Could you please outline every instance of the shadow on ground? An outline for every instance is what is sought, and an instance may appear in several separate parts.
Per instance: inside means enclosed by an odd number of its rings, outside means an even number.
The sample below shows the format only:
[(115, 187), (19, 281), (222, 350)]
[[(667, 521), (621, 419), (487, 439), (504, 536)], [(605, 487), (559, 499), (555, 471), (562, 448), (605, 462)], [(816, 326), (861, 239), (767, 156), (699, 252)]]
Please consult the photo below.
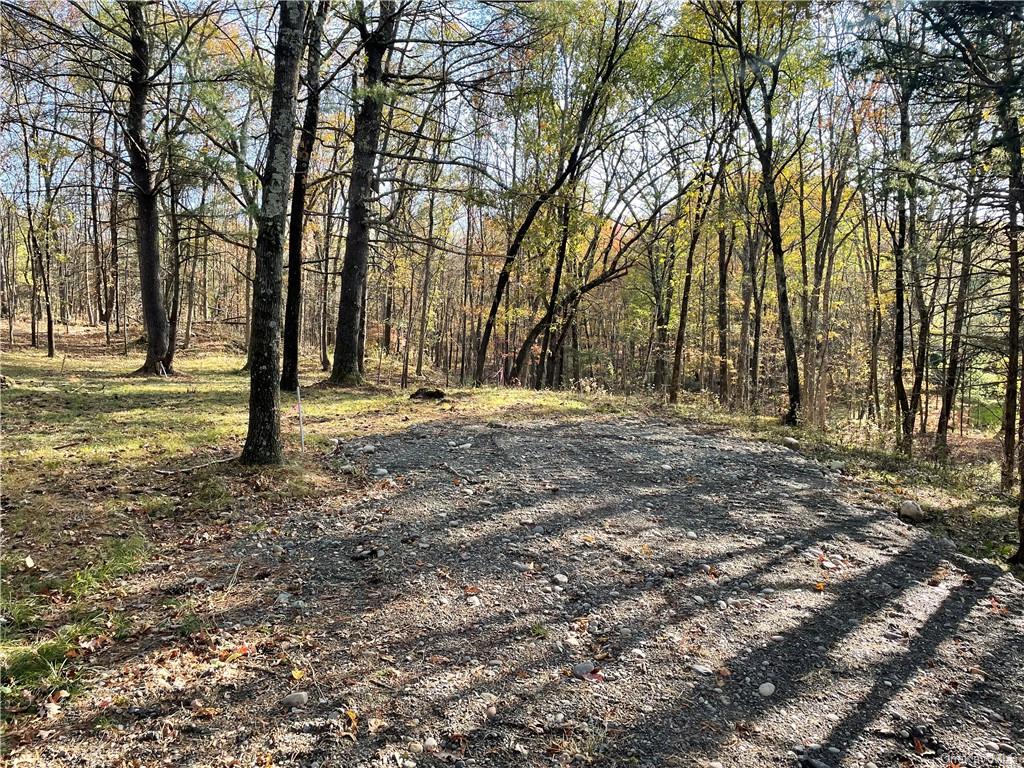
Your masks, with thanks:
[[(434, 421), (340, 446), (323, 463), (353, 492), (257, 511), (214, 541), (197, 541), (193, 557), (156, 564), (121, 598), (121, 610), (171, 601), (196, 615), (197, 627), (155, 625), (91, 660), (82, 695), (54, 718), (25, 729), (11, 764), (340, 766), (437, 765), (780, 766), (944, 765), (942, 755), (968, 755), (978, 766), (1013, 760), (1024, 735), (1024, 680), (1019, 663), (1024, 617), (1022, 586), (993, 567), (960, 556), (946, 543), (897, 521), (889, 510), (851, 504), (839, 476), (789, 450), (644, 419), (536, 421), (509, 427)], [(281, 706), (289, 691), (307, 694), (304, 707)]]

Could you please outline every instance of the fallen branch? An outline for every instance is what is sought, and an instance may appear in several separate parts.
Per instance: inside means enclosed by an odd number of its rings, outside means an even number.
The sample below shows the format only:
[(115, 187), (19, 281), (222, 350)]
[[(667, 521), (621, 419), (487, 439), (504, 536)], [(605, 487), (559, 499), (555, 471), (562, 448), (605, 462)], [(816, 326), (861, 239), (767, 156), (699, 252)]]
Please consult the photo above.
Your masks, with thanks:
[(217, 464), (225, 463), (236, 460), (240, 456), (230, 456), (230, 457), (212, 460), (195, 466), (170, 470), (156, 469), (155, 472), (164, 475), (170, 475), (182, 473), (186, 473)]

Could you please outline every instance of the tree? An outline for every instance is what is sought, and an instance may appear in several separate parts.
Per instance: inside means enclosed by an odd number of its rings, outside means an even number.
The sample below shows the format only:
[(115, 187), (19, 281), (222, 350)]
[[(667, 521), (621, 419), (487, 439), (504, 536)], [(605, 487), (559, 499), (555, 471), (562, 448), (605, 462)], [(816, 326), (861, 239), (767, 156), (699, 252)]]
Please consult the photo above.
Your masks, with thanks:
[(799, 414), (801, 394), (798, 359), (788, 289), (782, 228), (782, 213), (777, 184), (779, 178), (805, 138), (799, 134), (792, 138), (797, 148), (786, 154), (777, 135), (776, 119), (785, 88), (784, 80), (791, 81), (793, 76), (782, 66), (798, 43), (807, 17), (807, 5), (797, 3), (782, 5), (757, 2), (747, 3), (741, 1), (734, 4), (710, 3), (704, 7), (716, 40), (736, 51), (736, 97), (761, 168), (765, 223), (774, 263), (780, 331), (784, 348), (788, 404), (782, 421), (788, 425), (796, 425)]
[(320, 0), (308, 32), (306, 83), (307, 101), (296, 156), (294, 178), (291, 201), (288, 247), (288, 288), (286, 297), (281, 391), (294, 392), (298, 386), (299, 325), (302, 293), (302, 252), (307, 180), (319, 119), (321, 51), (321, 39), (329, 5), (325, 0)]
[(394, 44), (401, 8), (394, 0), (382, 0), (376, 26), (371, 29), (363, 4), (359, 3), (351, 20), (359, 32), (366, 61), (363, 73), (362, 102), (355, 119), (351, 172), (348, 190), (348, 216), (334, 359), (330, 382), (342, 385), (358, 383), (362, 377), (361, 335), (370, 243), (370, 208), (373, 192), (373, 172), (379, 148), (385, 91), (385, 61)]
[(130, 50), (129, 102), (124, 134), (136, 206), (136, 234), (141, 294), (147, 349), (146, 359), (138, 373), (161, 375), (172, 372), (166, 368), (169, 345), (169, 323), (163, 300), (160, 270), (160, 223), (158, 193), (147, 134), (147, 103), (153, 77), (150, 45), (145, 15), (147, 6), (137, 2), (123, 1), (121, 5), (127, 18)]
[(247, 464), (276, 464), (281, 462), (279, 328), (281, 305), (281, 278), (286, 211), (292, 170), (292, 145), (294, 134), (294, 112), (303, 47), (307, 4), (283, 1), (278, 4), (279, 19), (274, 64), (274, 77), (269, 124), (270, 131), (265, 169), (262, 175), (262, 199), (258, 221), (254, 279), (248, 433), (240, 460)]

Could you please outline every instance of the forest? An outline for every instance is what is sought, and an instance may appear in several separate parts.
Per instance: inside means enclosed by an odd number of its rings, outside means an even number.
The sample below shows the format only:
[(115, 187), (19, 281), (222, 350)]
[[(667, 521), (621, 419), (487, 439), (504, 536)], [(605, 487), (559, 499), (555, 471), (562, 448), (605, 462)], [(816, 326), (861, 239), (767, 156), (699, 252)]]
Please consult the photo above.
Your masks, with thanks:
[[(60, 450), (104, 441), (99, 428), (134, 429), (115, 413), (160, 413), (141, 422), (166, 448), (158, 471), (167, 483), (223, 484), (215, 499), (268, 488), (254, 471), (291, 472), (308, 444), (328, 451), (333, 485), (407, 489), (375, 455), (395, 416), (421, 424), (408, 396), (438, 399), (474, 428), (546, 409), (582, 408), (593, 425), (632, 399), (645, 414), (771, 425), (771, 439), (796, 452), (817, 440), (843, 442), (880, 461), (938, 477), (983, 464), (993, 472), (984, 498), (998, 499), (1015, 535), (1001, 541), (995, 561), (1024, 567), (1024, 366), (1021, 337), (1024, 73), (1024, 2), (665, 0), (0, 0), (0, 311), (4, 355), (5, 509), (26, 505), (58, 473)], [(548, 429), (531, 421), (521, 439), (568, 474), (537, 487), (565, 497), (574, 472), (590, 475), (563, 411)], [(462, 724), (446, 737), (422, 737), (387, 765), (451, 757), (444, 750), (474, 741)], [(147, 438), (126, 432), (103, 456), (76, 454), (86, 466), (143, 466), (126, 456)], [(461, 469), (450, 459), (438, 469), (471, 497), (487, 468)], [(900, 514), (915, 523), (926, 516), (910, 491), (912, 471), (895, 485)], [(711, 453), (693, 460), (687, 484), (733, 471)], [(801, 747), (800, 765), (875, 765)], [(757, 489), (757, 449), (747, 447), (733, 469)], [(604, 684), (598, 656), (570, 670), (577, 682)], [(676, 467), (675, 460), (615, 455), (613, 466)], [(938, 743), (927, 723), (909, 739), (919, 757)], [(158, 495), (180, 512), (192, 491), (167, 484)], [(483, 445), (483, 437), (454, 435), (438, 452)], [(168, 385), (206, 408), (194, 424)], [(377, 561), (386, 550), (365, 539), (352, 559)], [(39, 764), (109, 759), (68, 751)], [(53, 683), (44, 700), (60, 709), (69, 685)], [(492, 456), (490, 467), (516, 467), (511, 449)], [(14, 572), (39, 570), (18, 548)], [(220, 427), (217, 419), (238, 405), (240, 422)], [(689, 451), (687, 439), (664, 434), (673, 451)], [(533, 764), (522, 754), (501, 759), (483, 764)], [(1006, 695), (1004, 724), (1014, 722), (1014, 697)], [(479, 607), (479, 586), (458, 598)], [(716, 673), (720, 693), (731, 673), (723, 664)], [(836, 564), (824, 549), (825, 586)], [(833, 456), (822, 472), (848, 472)], [(123, 498), (97, 485), (103, 504)], [(32, 506), (29, 533), (45, 512)], [(346, 728), (360, 733), (351, 705)]]

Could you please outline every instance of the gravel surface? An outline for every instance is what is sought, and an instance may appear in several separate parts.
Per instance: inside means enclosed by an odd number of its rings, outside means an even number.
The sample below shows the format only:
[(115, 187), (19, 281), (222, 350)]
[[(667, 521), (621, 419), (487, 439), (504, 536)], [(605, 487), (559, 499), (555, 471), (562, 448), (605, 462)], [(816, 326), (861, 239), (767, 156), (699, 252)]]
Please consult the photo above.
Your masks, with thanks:
[(12, 765), (466, 766), (903, 766), (1024, 765), (1024, 587), (993, 566), (963, 557), (951, 545), (902, 521), (866, 488), (790, 449), (642, 418), (600, 421), (537, 421), (511, 426), (430, 422), (384, 438), (340, 444), (324, 461), (357, 491), (319, 504), (283, 509), (150, 578), (157, 593), (186, 594), (209, 609), (216, 627), (188, 642), (160, 633), (108, 667), (38, 738), (11, 754)]

